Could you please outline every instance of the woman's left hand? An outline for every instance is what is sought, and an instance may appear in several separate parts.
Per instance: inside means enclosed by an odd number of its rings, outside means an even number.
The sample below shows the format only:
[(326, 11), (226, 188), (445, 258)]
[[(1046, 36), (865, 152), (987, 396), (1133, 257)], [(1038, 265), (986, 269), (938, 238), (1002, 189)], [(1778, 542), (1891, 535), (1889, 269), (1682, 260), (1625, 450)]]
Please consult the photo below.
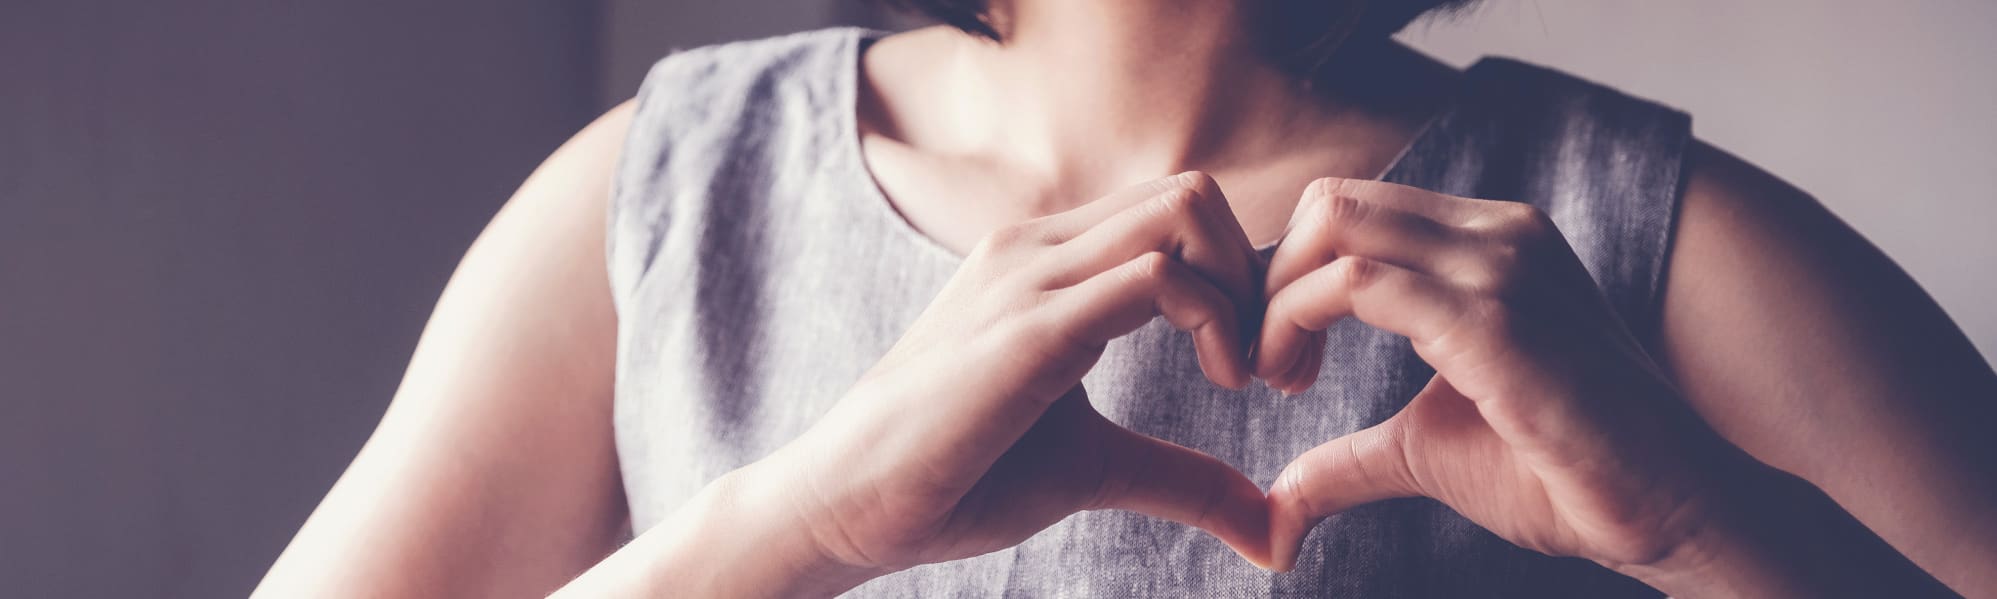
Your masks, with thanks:
[(1293, 567), (1302, 538), (1319, 520), (1359, 505), (1393, 497), (1430, 496), (1513, 543), (1548, 554), (1587, 558), (1618, 569), (1655, 566), (1713, 521), (1715, 477), (1746, 459), (1694, 415), (1609, 305), (1561, 234), (1544, 214), (1526, 204), (1466, 199), (1386, 183), (1328, 179), (1310, 186), (1269, 269), (1267, 308), (1256, 372), (1273, 387), (1294, 393), (1310, 386), (1320, 368), (1325, 329), (1347, 316), (1410, 338), (1414, 351), (1439, 373), (1399, 414), (1374, 427), (1323, 444), (1292, 461), (1270, 491), (1275, 558), (1280, 567)]

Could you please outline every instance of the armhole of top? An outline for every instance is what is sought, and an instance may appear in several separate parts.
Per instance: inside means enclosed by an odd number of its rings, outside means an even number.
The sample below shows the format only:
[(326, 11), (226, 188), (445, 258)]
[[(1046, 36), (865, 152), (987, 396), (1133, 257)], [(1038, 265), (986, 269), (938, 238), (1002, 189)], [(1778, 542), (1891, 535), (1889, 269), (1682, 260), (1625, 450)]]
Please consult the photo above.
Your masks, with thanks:
[[(681, 196), (682, 189), (700, 182), (676, 180), (675, 175), (698, 174), (700, 168), (719, 167), (721, 163), (689, 154), (691, 162), (674, 159), (675, 144), (691, 143), (691, 152), (708, 150), (708, 145), (741, 133), (741, 128), (758, 122), (771, 126), (795, 125), (778, 119), (783, 111), (753, 104), (755, 93), (800, 93), (778, 83), (803, 66), (817, 66), (809, 60), (841, 46), (853, 29), (834, 28), (678, 50), (654, 63), (640, 85), (622, 153), (617, 164), (606, 212), (606, 259), (614, 305), (621, 315), (632, 296), (642, 291), (678, 211), (697, 217), (698, 207), (680, 204), (698, 199)], [(765, 99), (766, 103), (787, 104), (783, 98)]]
[(1696, 137), (1690, 133), (1690, 116), (1681, 114), (1685, 122), (1684, 132), (1678, 139), (1672, 152), (1675, 158), (1672, 165), (1671, 187), (1661, 229), (1655, 233), (1657, 250), (1650, 267), (1649, 287), (1644, 305), (1647, 313), (1642, 329), (1633, 331), (1642, 345), (1654, 354), (1662, 349), (1663, 333), (1663, 316), (1665, 293), (1671, 282), (1669, 273), (1676, 247), (1685, 199), (1685, 195), (1693, 169), (1689, 168), (1692, 150), (1697, 146)]
[[(1692, 141), (1690, 114), (1565, 72), (1504, 57), (1486, 57), (1465, 70), (1478, 94), (1492, 94), (1484, 99), (1506, 102), (1514, 108), (1531, 107), (1524, 118), (1540, 120), (1541, 125), (1561, 133), (1527, 141), (1549, 156), (1579, 156), (1594, 162), (1586, 176), (1618, 178), (1613, 194), (1579, 200), (1618, 204), (1592, 213), (1608, 216), (1590, 224), (1606, 229), (1605, 235), (1593, 241), (1600, 264), (1591, 264), (1591, 273), (1608, 280), (1597, 281), (1610, 295), (1616, 311), (1647, 349), (1655, 349), (1660, 336), (1663, 296), (1689, 171), (1687, 167)], [(1519, 176), (1555, 177), (1553, 164), (1541, 164), (1536, 172)]]
[(668, 109), (660, 105), (668, 100), (664, 94), (686, 52), (676, 52), (655, 62), (639, 85), (626, 134), (613, 174), (605, 214), (605, 257), (614, 310), (622, 317), (630, 294), (634, 293), (660, 243), (660, 231), (668, 215), (669, 199), (657, 196), (643, 206), (637, 204), (642, 197), (651, 197), (658, 192), (656, 177), (668, 151), (667, 131), (658, 115)]
[(1655, 212), (1640, 206), (1622, 212), (1635, 221), (1623, 225), (1628, 234), (1645, 237), (1639, 251), (1647, 251), (1642, 272), (1631, 273), (1629, 284), (1637, 286), (1631, 313), (1625, 316), (1634, 334), (1647, 350), (1656, 351), (1661, 343), (1664, 292), (1669, 283), (1668, 274), (1688, 182), (1690, 153), (1694, 145), (1689, 114), (1656, 102), (1605, 88), (1600, 92), (1613, 95), (1608, 101), (1624, 104), (1623, 111), (1640, 112), (1642, 122), (1627, 132), (1638, 140), (1632, 143), (1646, 154), (1646, 172), (1630, 175), (1641, 177), (1644, 186), (1637, 201), (1656, 206)]

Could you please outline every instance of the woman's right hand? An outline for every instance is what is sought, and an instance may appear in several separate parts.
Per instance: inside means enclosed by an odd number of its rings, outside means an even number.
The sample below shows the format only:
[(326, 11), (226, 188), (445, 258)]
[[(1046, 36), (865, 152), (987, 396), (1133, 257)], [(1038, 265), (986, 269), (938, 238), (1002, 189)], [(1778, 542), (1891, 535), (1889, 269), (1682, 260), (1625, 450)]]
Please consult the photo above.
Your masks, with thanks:
[(1258, 330), (1262, 265), (1214, 182), (1203, 174), (1187, 173), (1142, 184), (1072, 210), (1005, 228), (985, 239), (895, 346), (823, 418), (799, 438), (751, 467), (753, 484), (790, 498), (788, 518), (827, 562), (870, 577), (921, 564), (967, 558), (1012, 546), (1074, 512), (1095, 509), (1125, 509), (1200, 527), (1257, 563), (1267, 563), (1267, 509), (1261, 490), (1234, 468), (1208, 455), (1121, 428), (1093, 410), (1079, 382), (1111, 341), (1160, 316), (1193, 335), (1202, 371), (1215, 383), (1238, 389), (1250, 381), (1246, 333)]

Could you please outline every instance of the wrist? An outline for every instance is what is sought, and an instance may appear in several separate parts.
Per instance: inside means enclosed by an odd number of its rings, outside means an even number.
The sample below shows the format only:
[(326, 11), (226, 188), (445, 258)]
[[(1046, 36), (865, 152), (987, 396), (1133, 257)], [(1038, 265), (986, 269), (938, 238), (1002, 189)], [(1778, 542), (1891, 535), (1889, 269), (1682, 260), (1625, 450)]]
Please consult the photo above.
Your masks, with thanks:
[(760, 462), (729, 473), (710, 483), (665, 521), (642, 533), (626, 548), (646, 555), (643, 575), (633, 582), (633, 589), (668, 590), (677, 595), (743, 597), (828, 597), (840, 594), (886, 572), (857, 567), (833, 559), (820, 548), (788, 496), (796, 481), (783, 480), (782, 469)]
[(1783, 597), (1778, 556), (1771, 554), (1767, 529), (1758, 518), (1769, 518), (1767, 500), (1742, 483), (1774, 474), (1767, 467), (1728, 446), (1722, 446), (1695, 467), (1698, 492), (1693, 494), (1684, 510), (1683, 521), (1657, 559), (1645, 563), (1608, 565), (1613, 569), (1675, 597), (1750, 596)]
[(1712, 470), (1714, 480), (1686, 534), (1657, 561), (1613, 568), (1675, 597), (1804, 597), (1947, 596), (1947, 591), (1806, 482), (1742, 455), (1728, 467)]
[(1733, 583), (1726, 567), (1752, 567), (1754, 552), (1751, 537), (1738, 527), (1738, 508), (1724, 497), (1706, 497), (1698, 520), (1656, 561), (1638, 564), (1611, 564), (1610, 568), (1675, 597), (1741, 596), (1741, 587)]
[(777, 455), (726, 474), (711, 485), (719, 516), (704, 523), (702, 528), (711, 543), (728, 545), (743, 559), (763, 563), (759, 571), (775, 575), (769, 582), (780, 582), (768, 596), (796, 597), (837, 595), (888, 572), (853, 565), (837, 559), (823, 547), (812, 533), (811, 515), (799, 510), (797, 492), (805, 484), (794, 470), (779, 467)]

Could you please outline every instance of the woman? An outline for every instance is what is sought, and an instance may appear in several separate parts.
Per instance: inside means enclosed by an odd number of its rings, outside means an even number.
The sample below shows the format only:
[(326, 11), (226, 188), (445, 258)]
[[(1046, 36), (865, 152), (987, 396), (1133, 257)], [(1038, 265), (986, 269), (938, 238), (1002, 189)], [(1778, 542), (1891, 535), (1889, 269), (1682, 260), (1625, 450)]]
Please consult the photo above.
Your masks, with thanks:
[(490, 225), (449, 284), (382, 426), (266, 577), (264, 595), (484, 596), (546, 593), (699, 596), (1289, 595), (1416, 596), (1833, 596), (1997, 595), (1997, 485), (1988, 426), (1997, 377), (1941, 311), (1897, 267), (1801, 192), (1691, 137), (1684, 115), (1549, 71), (1502, 60), (1455, 72), (1387, 39), (1419, 14), (1460, 3), (1417, 0), (1229, 2), (910, 2), (953, 25), (891, 36), (842, 29), (687, 51), (660, 62), (641, 91), (555, 153)]

